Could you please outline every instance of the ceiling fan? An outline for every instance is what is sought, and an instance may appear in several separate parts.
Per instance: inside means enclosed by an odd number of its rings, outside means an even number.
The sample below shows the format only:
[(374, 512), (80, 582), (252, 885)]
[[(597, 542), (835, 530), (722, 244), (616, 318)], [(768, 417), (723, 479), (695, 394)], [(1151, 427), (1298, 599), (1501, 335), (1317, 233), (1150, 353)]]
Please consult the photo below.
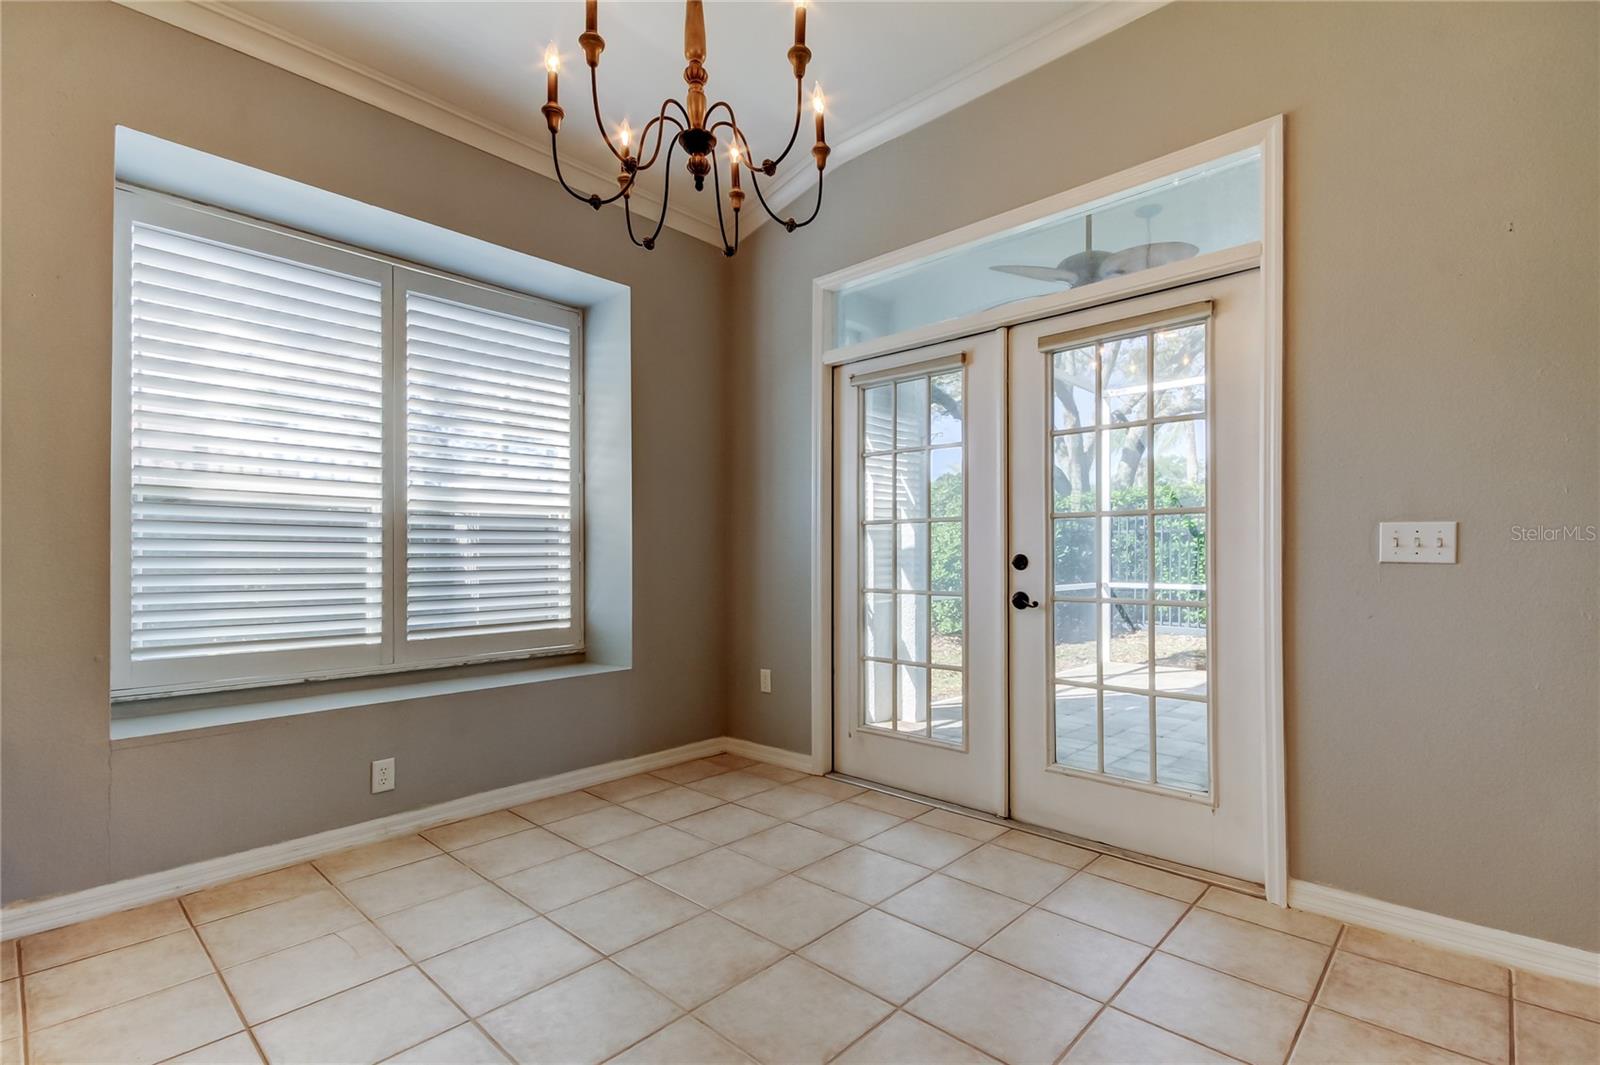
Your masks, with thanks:
[(1135, 214), (1146, 221), (1147, 241), (1115, 252), (1093, 248), (1093, 214), (1085, 216), (1085, 250), (1067, 257), (1054, 266), (1016, 265), (994, 265), (992, 270), (1040, 281), (1060, 283), (1074, 287), (1109, 278), (1133, 273), (1193, 257), (1199, 252), (1195, 244), (1176, 241), (1152, 242), (1151, 237), (1151, 221), (1163, 210), (1160, 204), (1147, 204), (1136, 209)]

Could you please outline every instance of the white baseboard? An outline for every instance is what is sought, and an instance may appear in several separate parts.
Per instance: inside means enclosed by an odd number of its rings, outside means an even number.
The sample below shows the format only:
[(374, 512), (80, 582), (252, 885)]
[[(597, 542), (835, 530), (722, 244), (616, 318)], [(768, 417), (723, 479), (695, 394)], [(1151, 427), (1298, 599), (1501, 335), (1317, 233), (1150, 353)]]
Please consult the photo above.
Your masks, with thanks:
[(726, 752), (809, 774), (824, 774), (828, 767), (818, 767), (813, 756), (733, 737), (725, 737), (723, 741)]
[(691, 759), (729, 752), (786, 765), (803, 756), (719, 736), (671, 749), (567, 772), (311, 835), (71, 893), (11, 903), (0, 909), (0, 939), (8, 940), (159, 901), (358, 846), (663, 767)]
[(1288, 902), (1290, 907), (1375, 929), (1446, 950), (1479, 956), (1504, 965), (1590, 984), (1600, 984), (1600, 954), (1471, 923), (1300, 880), (1290, 880)]

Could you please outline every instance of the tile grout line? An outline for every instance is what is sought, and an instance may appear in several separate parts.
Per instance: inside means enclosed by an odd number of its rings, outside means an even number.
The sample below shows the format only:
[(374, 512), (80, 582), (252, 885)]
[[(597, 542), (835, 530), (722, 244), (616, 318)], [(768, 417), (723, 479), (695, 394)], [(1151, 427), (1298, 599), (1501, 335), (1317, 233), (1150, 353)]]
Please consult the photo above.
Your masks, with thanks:
[[(339, 885), (333, 882), (322, 870), (318, 869), (318, 873), (324, 877), (336, 893), (345, 899), (346, 903), (360, 913), (379, 935), (383, 936), (385, 940), (398, 950), (401, 955), (408, 962), (407, 966), (382, 974), (371, 979), (334, 993), (317, 1000), (316, 1002), (326, 1001), (338, 995), (354, 989), (380, 980), (397, 972), (402, 972), (407, 968), (413, 968), (453, 1006), (467, 1019), (465, 1023), (476, 1024), (476, 1018), (472, 1016), (471, 1012), (467, 1009), (447, 992), (443, 987), (439, 985), (427, 971), (423, 969), (421, 963), (412, 956), (400, 943), (396, 942), (390, 934), (377, 923), (376, 919), (368, 917), (364, 911), (351, 899), (344, 892)], [(383, 1061), (421, 1045), (426, 1042), (460, 1026), (458, 1025), (452, 1025), (440, 1032), (436, 1032), (409, 1046), (401, 1048), (394, 1053), (386, 1056)], [(508, 1053), (504, 1047), (485, 1030), (480, 1025), (479, 1029), (495, 1048), (503, 1054), (508, 1061), (516, 1061), (515, 1056)], [(313, 1003), (308, 1003), (278, 1016), (283, 1017), (317, 1003)], [(528, 921), (542, 918), (543, 914), (534, 907), (529, 906), (528, 908), (535, 916)], [(487, 883), (493, 883), (474, 870), (472, 870), (463, 863), (457, 863), (477, 875)], [(508, 927), (516, 927), (530, 922), (522, 921)], [(477, 938), (468, 942), (475, 942), (479, 941)], [(267, 1060), (263, 1053), (263, 1061)], [(526, 905), (519, 899), (519, 903)], [(478, 938), (480, 939), (487, 938), (487, 936)], [(441, 852), (447, 854), (450, 852), (443, 852), (441, 848)], [(470, 888), (462, 890), (474, 890)], [(490, 936), (496, 933), (489, 933)], [(468, 944), (461, 944), (462, 947)], [(500, 929), (499, 931), (503, 931), (506, 929)], [(449, 949), (457, 949), (453, 947)]]
[[(1111, 1009), (1114, 1001), (1160, 951), (1161, 947), (1194, 910), (1206, 892), (1202, 891), (1195, 899), (1190, 901), (1184, 911), (1171, 925), (1155, 944), (1149, 947), (1145, 956), (1120, 984), (1111, 995), (1101, 1002), (1100, 1006), (1054, 1061), (1059, 1063), (1066, 1058), (1088, 1030), (1106, 1010)], [(1181, 1034), (1131, 1012), (1129, 1015), (1163, 1030), (1202, 1046), (1207, 1046), (1198, 1040)], [(1233, 1055), (1223, 1054), (1229, 1058)]]
[(1318, 1000), (1343, 940), (1348, 926), (1341, 923), (1312, 991), (1306, 1008), (1297, 1026), (1284, 1060), (1286, 1064), (1293, 1056), (1303, 1035), (1313, 1009), (1318, 1008)]
[[(1455, 1050), (1412, 1033), (1403, 1032), (1371, 1019), (1354, 1015), (1313, 999), (1312, 1005), (1357, 1023), (1366, 1025), (1468, 1060), (1489, 1065), (1493, 1064), (1459, 1050)], [(1342, 952), (1382, 965), (1386, 965), (1423, 976), (1431, 977), (1456, 986), (1491, 994), (1469, 985), (1460, 984), (1416, 970), (1409, 969), (1350, 951), (1342, 946), (1344, 934), (1351, 926), (1342, 924), (1338, 945), (1330, 956), (1327, 968), (1330, 972), (1338, 953)], [(1320, 981), (1317, 992), (1319, 998), (1323, 988)]]
[[(1035, 978), (1044, 980), (1048, 983), (1067, 991), (1072, 994), (1077, 995), (1081, 995), (1081, 993), (1057, 983), (1056, 982), (1029, 972), (1004, 960), (983, 952), (982, 948), (1025, 917), (1039, 908), (1039, 903), (1026, 904), (1026, 908), (1020, 913), (1010, 920), (1005, 923), (993, 933), (984, 939), (978, 946), (970, 948), (967, 954), (962, 957), (956, 964), (945, 970), (923, 987), (914, 995), (907, 999), (907, 1003), (931, 987), (951, 971), (958, 965), (969, 959), (974, 955), (982, 953), (985, 958), (1006, 966), (1016, 971)], [(915, 1014), (907, 1014), (920, 1022), (928, 1024), (939, 1031), (965, 1045), (987, 1056), (993, 1056), (960, 1036), (942, 1027)], [(1082, 871), (1082, 867), (1071, 869), (1068, 876), (1059, 883), (1047, 891), (1040, 901), (1042, 902), (1043, 898), (1048, 896), (1073, 879)], [(934, 871), (943, 875), (942, 870), (952, 865), (961, 860), (959, 857), (939, 870)], [(1013, 901), (1022, 902), (1001, 892), (992, 892), (1004, 898), (1012, 899)], [(986, 844), (993, 842), (993, 839), (986, 841), (980, 841), (980, 848)], [(972, 884), (971, 886), (978, 887), (984, 890), (991, 890), (980, 885)], [(972, 883), (959, 878), (954, 878), (963, 883)], [(916, 882), (920, 884), (928, 878), (924, 878), (924, 880)], [(905, 890), (909, 890), (910, 887), (916, 885), (909, 885)], [(1013, 852), (1021, 854), (1026, 852)], [(900, 1006), (897, 1011), (904, 1008)], [(889, 898), (896, 897), (892, 894)], [(1038, 859), (1042, 861), (1046, 861), (1046, 859)], [(926, 930), (931, 932), (934, 930), (928, 929)], [(1097, 1010), (1095, 1015), (1097, 1016), (1099, 1011)], [(1093, 1017), (1091, 1017), (1090, 1023), (1092, 1023)], [(1083, 996), (1082, 997), (1088, 998), (1091, 996)], [(1031, 855), (1026, 855), (1029, 857), (1035, 857)], [(974, 848), (975, 852), (979, 848)], [(1055, 865), (1060, 863), (1051, 863)], [(879, 911), (883, 913), (888, 911)], [(1087, 1022), (1084, 1027), (1087, 1028)], [(974, 853), (969, 851), (968, 854)], [(908, 922), (914, 924), (916, 922)], [(963, 858), (967, 855), (962, 855)], [(882, 901), (889, 901), (887, 899)]]
[(214, 976), (228, 998), (238, 1020), (261, 1061), (268, 1062), (267, 1056), (245, 1015), (208, 944), (200, 934), (191, 914), (180, 898), (177, 903), (190, 931), (201, 948), (212, 968)]
[(21, 1052), (23, 1065), (31, 1061), (31, 1035), (28, 1014), (25, 979), (27, 974), (23, 972), (20, 941), (15, 946), (17, 965), (18, 1018), (21, 1029), (18, 1046)]

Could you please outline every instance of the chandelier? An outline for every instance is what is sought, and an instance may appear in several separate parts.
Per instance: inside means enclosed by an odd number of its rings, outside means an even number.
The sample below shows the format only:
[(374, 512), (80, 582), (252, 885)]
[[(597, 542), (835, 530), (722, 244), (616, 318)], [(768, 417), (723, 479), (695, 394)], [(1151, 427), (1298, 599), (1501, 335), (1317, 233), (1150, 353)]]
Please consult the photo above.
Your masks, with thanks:
[[(696, 191), (704, 191), (708, 174), (711, 178), (724, 255), (734, 256), (739, 246), (740, 216), (745, 196), (741, 183), (741, 169), (749, 169), (750, 184), (764, 212), (791, 232), (812, 223), (820, 212), (823, 172), (830, 149), (825, 141), (824, 100), (820, 87), (814, 84), (811, 101), (815, 117), (815, 142), (811, 150), (818, 177), (817, 200), (808, 218), (780, 217), (766, 203), (758, 177), (772, 178), (795, 146), (803, 115), (804, 75), (812, 53), (806, 45), (806, 0), (795, 0), (793, 45), (787, 53), (796, 81), (795, 118), (789, 141), (781, 153), (758, 164), (730, 103), (720, 100), (708, 106), (704, 88), (707, 80), (703, 0), (686, 0), (684, 43), (686, 93), (683, 101), (668, 97), (635, 139), (626, 123), (618, 127), (614, 138), (608, 131), (599, 103), (597, 67), (605, 42), (597, 30), (597, 0), (586, 0), (586, 24), (578, 40), (589, 68), (594, 115), (600, 134), (618, 164), (618, 192), (606, 197), (573, 189), (563, 177), (557, 147), (564, 111), (558, 100), (559, 53), (554, 43), (546, 50), (547, 100), (541, 111), (547, 121), (557, 180), (567, 192), (596, 210), (621, 199), (630, 241), (647, 251), (653, 249), (666, 219), (671, 188), (670, 166), (675, 152), (682, 151)], [(636, 234), (630, 197), (641, 175), (660, 162), (663, 167), (661, 214), (646, 237)], [(727, 138), (725, 156), (730, 178), (726, 197), (732, 224), (725, 219), (721, 176), (717, 153), (720, 133)]]

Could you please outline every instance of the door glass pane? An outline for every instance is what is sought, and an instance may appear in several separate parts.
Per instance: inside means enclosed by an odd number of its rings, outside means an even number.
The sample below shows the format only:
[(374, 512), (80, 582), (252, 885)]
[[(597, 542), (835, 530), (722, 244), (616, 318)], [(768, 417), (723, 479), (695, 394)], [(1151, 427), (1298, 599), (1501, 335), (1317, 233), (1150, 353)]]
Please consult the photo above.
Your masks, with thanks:
[(1205, 600), (1207, 592), (1206, 516), (1202, 513), (1163, 515), (1156, 518), (1155, 569), (1155, 597), (1164, 600)]
[(1149, 556), (1148, 517), (1141, 515), (1136, 517), (1115, 517), (1102, 519), (1102, 527), (1109, 529), (1108, 560), (1109, 565), (1104, 594), (1111, 598), (1142, 599), (1150, 597), (1148, 560)]
[(1097, 456), (1095, 433), (1065, 433), (1055, 438), (1053, 466), (1054, 504), (1056, 512), (1091, 512), (1096, 510)]
[(893, 726), (894, 665), (888, 662), (865, 662), (863, 666), (864, 686), (863, 701), (865, 722), (870, 725)]
[(1090, 427), (1096, 424), (1095, 378), (1096, 374), (1095, 347), (1091, 345), (1054, 353), (1052, 360), (1052, 382), (1053, 386), (1052, 409), (1053, 426), (1057, 430), (1064, 430)]
[(1148, 608), (1142, 605), (1111, 601), (1103, 607), (1103, 624), (1110, 637), (1103, 650), (1102, 675), (1105, 683), (1146, 690), (1150, 687), (1150, 678)]
[(963, 674), (957, 671), (942, 669), (930, 670), (931, 686), (930, 710), (932, 721), (932, 738), (957, 745), (963, 742), (964, 712)]
[(889, 684), (882, 703), (867, 702), (862, 724), (960, 745), (965, 737), (965, 438), (965, 370), (959, 366), (862, 388), (863, 450), (859, 458), (864, 488), (861, 566), (865, 583), (863, 656), (886, 659), (886, 664), (863, 663), (870, 680), (868, 696), (878, 692), (871, 685)]
[(866, 526), (863, 530), (863, 552), (861, 569), (866, 589), (890, 589), (894, 587), (894, 527), (889, 525)]
[(865, 521), (879, 521), (893, 519), (895, 506), (894, 457), (891, 453), (864, 457), (862, 473), (863, 495), (862, 510)]
[(1058, 764), (1081, 770), (1099, 771), (1099, 757), (1098, 694), (1095, 689), (1062, 684), (1055, 686), (1055, 711), (1054, 720), (1055, 760)]
[(929, 381), (925, 376), (901, 381), (896, 386), (896, 448), (919, 448), (928, 444), (929, 406)]
[(1097, 520), (1092, 517), (1055, 520), (1054, 549), (1055, 594), (1059, 598), (1085, 598), (1094, 596), (1097, 582)]
[(928, 525), (921, 523), (902, 523), (897, 526), (896, 587), (903, 591), (925, 591), (929, 590), (928, 577)]
[(1149, 506), (1147, 480), (1149, 425), (1143, 425), (1130, 428), (1112, 430), (1102, 434), (1108, 496), (1106, 510), (1143, 510)]
[(900, 665), (897, 669), (898, 703), (899, 712), (896, 724), (897, 730), (927, 734), (929, 698), (929, 672), (926, 668)]
[(964, 558), (962, 541), (963, 525), (958, 522), (932, 522), (930, 527), (932, 567), (932, 587), (933, 591), (960, 594), (964, 591)]
[(1203, 697), (1207, 690), (1208, 648), (1205, 607), (1156, 607), (1157, 617), (1155, 632), (1155, 686), (1159, 691), (1176, 692)]
[(1147, 417), (1149, 347), (1147, 334), (1136, 335), (1100, 344), (1103, 387), (1100, 407), (1105, 423), (1116, 424), (1138, 421)]
[(1097, 605), (1093, 603), (1059, 602), (1054, 605), (1054, 664), (1057, 679), (1093, 684), (1098, 682)]
[(1156, 698), (1157, 757), (1157, 782), (1166, 786), (1204, 793), (1210, 790), (1207, 702), (1169, 698)]
[(932, 376), (930, 388), (930, 431), (929, 442), (934, 445), (958, 444), (963, 441), (964, 420), (963, 413), (963, 380), (960, 370)]
[(935, 596), (931, 601), (931, 660), (933, 664), (961, 668), (964, 664), (964, 600), (960, 598)]
[(928, 452), (924, 450), (900, 451), (895, 455), (896, 477), (895, 516), (901, 519), (921, 519), (927, 517), (928, 487)]
[(892, 659), (894, 655), (893, 636), (895, 630), (894, 595), (870, 593), (864, 596), (863, 637), (864, 655), (874, 658)]
[(892, 449), (894, 445), (894, 396), (893, 385), (883, 384), (864, 390), (864, 409), (863, 424), (865, 449), (868, 453)]
[(937, 518), (960, 518), (963, 512), (963, 449), (959, 447), (940, 447), (930, 451), (930, 516)]
[(929, 622), (928, 613), (929, 601), (927, 596), (914, 594), (902, 594), (897, 597), (898, 613), (897, 638), (895, 656), (898, 660), (924, 663), (928, 661)]
[(1206, 372), (1205, 359), (1205, 324), (1198, 324), (1157, 332), (1154, 337), (1154, 374), (1155, 414), (1159, 417), (1190, 413), (1203, 413), (1205, 409)]
[(1149, 781), (1151, 752), (1150, 713), (1151, 700), (1148, 696), (1106, 691), (1102, 693), (1104, 718), (1105, 773), (1128, 780)]
[(1154, 430), (1155, 506), (1160, 509), (1204, 507), (1206, 502), (1207, 433), (1204, 420), (1195, 419), (1159, 424)]
[(1052, 426), (1053, 540), (1051, 559), (1054, 755), (1057, 766), (1204, 794), (1210, 787), (1208, 717), (1210, 650), (1208, 500), (1207, 324), (1202, 321), (1167, 325), (1050, 353), (1053, 388), (1047, 403)]

